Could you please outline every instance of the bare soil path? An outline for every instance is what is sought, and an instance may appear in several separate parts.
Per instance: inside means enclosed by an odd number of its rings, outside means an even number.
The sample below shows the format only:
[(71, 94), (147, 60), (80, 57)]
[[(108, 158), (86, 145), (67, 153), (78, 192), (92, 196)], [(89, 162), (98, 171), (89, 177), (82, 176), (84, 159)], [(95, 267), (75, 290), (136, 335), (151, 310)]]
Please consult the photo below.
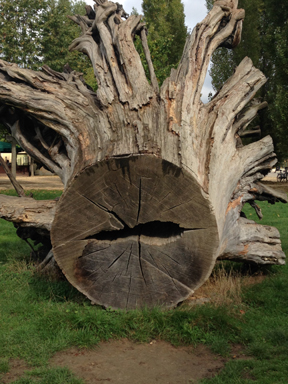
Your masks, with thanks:
[[(174, 347), (168, 343), (160, 341), (153, 341), (147, 344), (140, 344), (134, 343), (125, 339), (99, 343), (93, 350), (72, 348), (68, 350), (59, 352), (55, 354), (49, 363), (49, 367), (67, 367), (79, 378), (83, 379), (85, 383), (94, 384), (104, 383), (117, 384), (194, 384), (198, 383), (200, 379), (213, 377), (222, 369), (229, 358), (225, 358), (212, 354), (210, 350), (206, 346), (200, 345), (195, 348), (191, 347)], [(13, 360), (10, 364), (11, 368), (9, 372), (3, 376), (1, 383), (6, 384), (11, 383), (23, 375), (26, 370), (32, 370), (23, 361), (17, 360)], [(234, 345), (230, 359), (250, 359), (243, 354), (241, 347)]]
[[(63, 190), (63, 184), (58, 176), (36, 176), (32, 177), (24, 176), (19, 176), (17, 175), (16, 179), (21, 185), (25, 190), (39, 190), (37, 189), (46, 190)], [(7, 175), (2, 173), (0, 176), (0, 190), (9, 190), (14, 189)]]
[[(58, 176), (37, 176), (31, 177), (27, 176), (17, 175), (17, 180), (22, 186), (26, 190), (40, 189), (47, 190), (63, 190), (63, 184)], [(277, 182), (277, 174), (271, 173), (262, 180), (267, 185), (280, 190), (284, 192), (288, 192), (288, 182)], [(0, 190), (5, 190), (14, 189), (7, 175), (5, 174), (0, 174)]]

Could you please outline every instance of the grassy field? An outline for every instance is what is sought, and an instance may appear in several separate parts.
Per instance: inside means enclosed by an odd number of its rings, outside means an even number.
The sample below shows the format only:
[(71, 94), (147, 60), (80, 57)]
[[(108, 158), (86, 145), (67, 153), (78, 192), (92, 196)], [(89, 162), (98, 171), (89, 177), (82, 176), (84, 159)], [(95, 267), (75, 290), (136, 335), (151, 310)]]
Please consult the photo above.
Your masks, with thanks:
[[(31, 367), (31, 372), (13, 383), (22, 384), (40, 383), (59, 384), (68, 383), (79, 384), (83, 382), (64, 369), (50, 369), (47, 365), (48, 359), (56, 352), (72, 346), (87, 348), (93, 347), (101, 340), (124, 338), (144, 342), (154, 339), (160, 339), (168, 341), (175, 345), (195, 345), (203, 343), (211, 347), (212, 352), (229, 357), (231, 345), (242, 344), (246, 354), (252, 357), (248, 360), (230, 360), (218, 376), (200, 382), (204, 384), (248, 384), (252, 383), (267, 384), (287, 384), (288, 380), (288, 291), (288, 267), (259, 268), (253, 271), (258, 275), (262, 273), (266, 276), (261, 283), (247, 285), (243, 283), (237, 291), (237, 301), (233, 296), (233, 289), (226, 289), (226, 296), (232, 300), (191, 307), (183, 305), (176, 309), (162, 312), (158, 309), (126, 312), (105, 310), (93, 305), (65, 281), (51, 281), (38, 275), (30, 258), (30, 250), (26, 243), (17, 238), (13, 224), (0, 220), (0, 379), (9, 369), (9, 359), (14, 358), (24, 359)], [(262, 202), (261, 206), (264, 215), (263, 224), (274, 225), (280, 230), (284, 251), (288, 252), (288, 206), (283, 204), (271, 205)], [(245, 282), (247, 271), (242, 265), (227, 262), (217, 268), (211, 280), (210, 285), (224, 274), (233, 282)], [(58, 197), (62, 192), (46, 192), (40, 191), (34, 193), (34, 197), (44, 199)], [(246, 208), (245, 212), (249, 218), (257, 220), (252, 208)]]

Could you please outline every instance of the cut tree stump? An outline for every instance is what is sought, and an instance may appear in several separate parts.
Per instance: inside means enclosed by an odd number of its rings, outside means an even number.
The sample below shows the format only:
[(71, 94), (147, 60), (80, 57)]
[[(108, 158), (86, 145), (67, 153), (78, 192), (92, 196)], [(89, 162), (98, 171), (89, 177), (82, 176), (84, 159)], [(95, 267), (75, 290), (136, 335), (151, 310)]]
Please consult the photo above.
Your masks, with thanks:
[[(70, 18), (81, 27), (81, 36), (72, 42), (70, 49), (82, 52), (91, 60), (98, 88), (95, 93), (86, 85), (81, 74), (66, 65), (62, 74), (44, 65), (40, 73), (0, 60), (0, 120), (28, 154), (60, 177), (64, 185), (64, 192), (59, 201), (37, 202), (33, 199), (0, 196), (0, 217), (15, 223), (19, 237), (43, 243), (44, 266), (58, 264), (69, 281), (95, 303), (112, 308), (130, 309), (156, 306), (173, 307), (193, 293), (209, 276), (217, 259), (224, 259), (263, 264), (285, 264), (278, 230), (246, 219), (242, 211), (244, 205), (249, 202), (261, 219), (261, 210), (255, 201), (287, 202), (287, 196), (263, 185), (260, 181), (277, 162), (270, 135), (245, 146), (240, 138), (260, 133), (260, 128), (251, 128), (250, 124), (266, 103), (253, 97), (266, 81), (265, 75), (255, 68), (249, 58), (244, 58), (231, 77), (208, 103), (201, 102), (201, 94), (211, 55), (219, 47), (234, 48), (240, 41), (244, 11), (237, 8), (237, 0), (215, 1), (213, 8), (203, 21), (196, 26), (188, 38), (179, 65), (159, 88), (148, 48), (145, 25), (138, 15), (128, 17), (122, 6), (109, 1), (97, 0), (93, 9), (86, 5), (87, 16), (74, 15)], [(134, 44), (136, 34), (140, 37), (150, 74), (148, 80)]]
[(71, 283), (92, 300), (105, 306), (130, 309), (147, 305), (163, 305), (171, 306), (189, 296), (198, 285), (209, 276), (215, 261), (218, 244), (217, 224), (208, 200), (202, 194), (198, 184), (192, 176), (178, 167), (153, 155), (142, 155), (107, 160), (87, 168), (70, 184), (57, 208), (51, 234), (55, 258)]

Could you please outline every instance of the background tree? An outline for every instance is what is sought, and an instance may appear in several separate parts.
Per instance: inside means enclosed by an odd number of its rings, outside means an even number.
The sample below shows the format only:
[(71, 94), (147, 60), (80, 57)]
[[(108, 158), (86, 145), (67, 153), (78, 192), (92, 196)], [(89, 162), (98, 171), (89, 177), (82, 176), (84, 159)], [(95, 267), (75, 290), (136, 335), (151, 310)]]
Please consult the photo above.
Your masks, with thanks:
[(93, 89), (98, 88), (88, 58), (78, 52), (69, 50), (69, 45), (79, 34), (79, 27), (75, 24), (67, 17), (74, 14), (85, 15), (85, 4), (82, 0), (74, 2), (70, 0), (51, 0), (47, 6), (44, 16), (43, 37), (41, 41), (43, 62), (54, 70), (57, 71), (62, 71), (67, 62), (72, 69), (83, 73), (86, 81)]
[(269, 82), (266, 90), (267, 94), (267, 99), (269, 103), (269, 113), (267, 117), (268, 128), (273, 128), (273, 135), (276, 145), (277, 153), (280, 159), (287, 159), (288, 152), (287, 131), (288, 115), (287, 117), (288, 105), (288, 43), (288, 6), (287, 2), (282, 2), (270, 1), (265, 0), (265, 7), (263, 18), (265, 22), (263, 33), (263, 37), (265, 44), (265, 49), (266, 55), (264, 63), (267, 69), (267, 73), (269, 77)]
[(0, 3), (0, 24), (1, 28), (0, 45), (0, 51), (1, 57), (10, 62), (14, 62), (24, 67), (35, 69), (39, 68), (41, 61), (41, 40), (43, 28), (43, 15), (47, 6), (47, 0), (15, 0), (12, 2), (8, 0), (2, 0)]
[(67, 15), (76, 14), (85, 14), (85, 3), (81, 1), (74, 3), (69, 0), (51, 0), (47, 6), (44, 17), (43, 36), (41, 41), (43, 62), (54, 70), (58, 71), (62, 71), (65, 64), (68, 63), (73, 69), (78, 71), (83, 70), (83, 64), (85, 67), (85, 61), (82, 54), (81, 56), (78, 52), (69, 52), (69, 44), (79, 35), (79, 27), (70, 21)]
[(12, 2), (4, 0), (0, 2), (0, 23), (1, 27), (0, 46), (0, 53), (2, 58), (7, 61), (17, 63), (23, 67), (36, 70), (40, 68), (43, 62), (54, 70), (61, 71), (67, 62), (73, 70), (82, 71), (87, 79), (91, 86), (95, 88), (96, 83), (90, 72), (90, 67), (86, 58), (78, 52), (69, 52), (69, 46), (79, 33), (79, 27), (70, 21), (67, 15), (76, 14), (85, 14), (85, 3), (82, 1), (73, 2), (72, 0), (52, 0), (48, 2), (47, 0), (16, 0)]
[(162, 0), (157, 1), (153, 0), (143, 0), (142, 5), (142, 9), (149, 33), (148, 34), (148, 41), (152, 60), (154, 65), (157, 78), (160, 83), (170, 74), (171, 68), (176, 66), (181, 58), (187, 35), (187, 28), (185, 25), (185, 16), (183, 3), (179, 0), (170, 0), (166, 1)]
[[(234, 49), (228, 51), (221, 46), (212, 56), (212, 66), (210, 72), (212, 79), (212, 85), (215, 90), (219, 90), (227, 79), (231, 76), (237, 66), (245, 56), (250, 56), (253, 62), (265, 75), (268, 79), (267, 83), (258, 93), (258, 97), (268, 102), (268, 108), (260, 112), (257, 124), (261, 126), (262, 136), (270, 133), (274, 140), (275, 148), (279, 160), (287, 159), (288, 147), (286, 136), (288, 99), (287, 93), (288, 75), (287, 67), (288, 49), (287, 45), (288, 31), (287, 21), (288, 15), (288, 4), (269, 0), (256, 0), (252, 2), (248, 0), (239, 0), (239, 6), (244, 8), (246, 13), (241, 44)], [(206, 0), (207, 8), (211, 9), (214, 0)]]

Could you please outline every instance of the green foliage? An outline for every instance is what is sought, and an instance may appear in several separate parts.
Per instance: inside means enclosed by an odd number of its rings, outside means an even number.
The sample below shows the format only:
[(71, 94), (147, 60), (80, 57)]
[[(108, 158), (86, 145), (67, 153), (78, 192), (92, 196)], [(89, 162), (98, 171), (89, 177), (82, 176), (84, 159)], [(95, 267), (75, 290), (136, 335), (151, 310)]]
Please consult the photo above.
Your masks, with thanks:
[(2, 0), (0, 3), (0, 24), (1, 28), (0, 45), (0, 51), (1, 57), (8, 61), (16, 63), (24, 67), (35, 69), (39, 68), (40, 62), (41, 40), (43, 25), (43, 14), (45, 11), (47, 4), (47, 0), (13, 0), (13, 2), (9, 0)]
[[(39, 200), (52, 200), (61, 196), (62, 192), (61, 190), (26, 190), (25, 192), (28, 197), (32, 192), (32, 194), (34, 199)], [(2, 190), (1, 189), (0, 194), (4, 194), (10, 196), (17, 196), (17, 194), (15, 190)]]
[(77, 52), (69, 52), (69, 47), (73, 40), (78, 37), (80, 31), (79, 27), (68, 18), (68, 15), (79, 14), (85, 14), (85, 4), (83, 1), (63, 0), (14, 0), (13, 2), (4, 0), (0, 2), (0, 23), (1, 27), (0, 46), (0, 54), (3, 59), (34, 70), (39, 70), (42, 64), (44, 63), (57, 71), (62, 72), (64, 65), (68, 62), (72, 69), (83, 73), (87, 81), (92, 88), (96, 88), (95, 76), (91, 77), (91, 65), (87, 57)]
[(79, 36), (79, 27), (68, 18), (68, 15), (79, 14), (85, 14), (85, 3), (81, 1), (74, 3), (70, 0), (51, 0), (49, 3), (43, 16), (44, 21), (43, 30), (43, 37), (41, 42), (43, 61), (48, 66), (57, 71), (62, 72), (63, 68), (66, 63), (69, 63), (72, 69), (81, 72), (87, 70), (89, 65), (84, 55), (77, 52), (69, 52), (69, 46), (75, 38)]
[[(167, 73), (169, 74), (172, 67), (177, 65), (181, 57), (187, 36), (187, 28), (185, 25), (185, 16), (183, 3), (179, 0), (171, 0), (167, 1), (163, 0), (143, 0), (142, 7), (146, 23), (149, 31), (148, 38), (149, 47), (151, 50), (152, 61), (155, 66), (155, 70), (158, 80), (163, 81), (164, 73), (165, 71), (165, 79)], [(162, 66), (162, 73), (160, 67)]]
[[(268, 79), (267, 84), (259, 91), (257, 96), (268, 102), (269, 108), (263, 111), (259, 115), (259, 119), (255, 125), (260, 124), (263, 136), (269, 134), (273, 137), (277, 155), (279, 160), (287, 159), (288, 151), (288, 146), (286, 137), (288, 100), (287, 92), (288, 76), (287, 63), (288, 65), (288, 27), (287, 23), (288, 13), (288, 3), (268, 0), (239, 0), (239, 8), (244, 8), (246, 15), (243, 25), (242, 40), (240, 45), (232, 51), (220, 48), (212, 55), (212, 66), (210, 72), (212, 79), (212, 85), (215, 90), (219, 90), (226, 80), (233, 74), (234, 70), (246, 55), (251, 58), (254, 65), (262, 71)], [(206, 0), (207, 8), (211, 9), (213, 2), (212, 0)]]
[(44, 368), (36, 369), (25, 373), (25, 377), (22, 378), (13, 382), (15, 384), (65, 384), (84, 384), (83, 380), (75, 378), (75, 376), (66, 368), (61, 368), (57, 367), (55, 368), (49, 368), (51, 369)]
[[(169, 55), (171, 51), (173, 44), (173, 37), (160, 37), (154, 41), (149, 38), (148, 44), (149, 42), (149, 47), (152, 61), (154, 66), (155, 74), (160, 85), (161, 85), (166, 78), (169, 77), (172, 68), (175, 68), (177, 63), (172, 65), (170, 62)], [(145, 57), (140, 39), (137, 35), (136, 37), (135, 44), (137, 50), (140, 55), (141, 60), (147, 77), (149, 78), (150, 75), (147, 63)]]

